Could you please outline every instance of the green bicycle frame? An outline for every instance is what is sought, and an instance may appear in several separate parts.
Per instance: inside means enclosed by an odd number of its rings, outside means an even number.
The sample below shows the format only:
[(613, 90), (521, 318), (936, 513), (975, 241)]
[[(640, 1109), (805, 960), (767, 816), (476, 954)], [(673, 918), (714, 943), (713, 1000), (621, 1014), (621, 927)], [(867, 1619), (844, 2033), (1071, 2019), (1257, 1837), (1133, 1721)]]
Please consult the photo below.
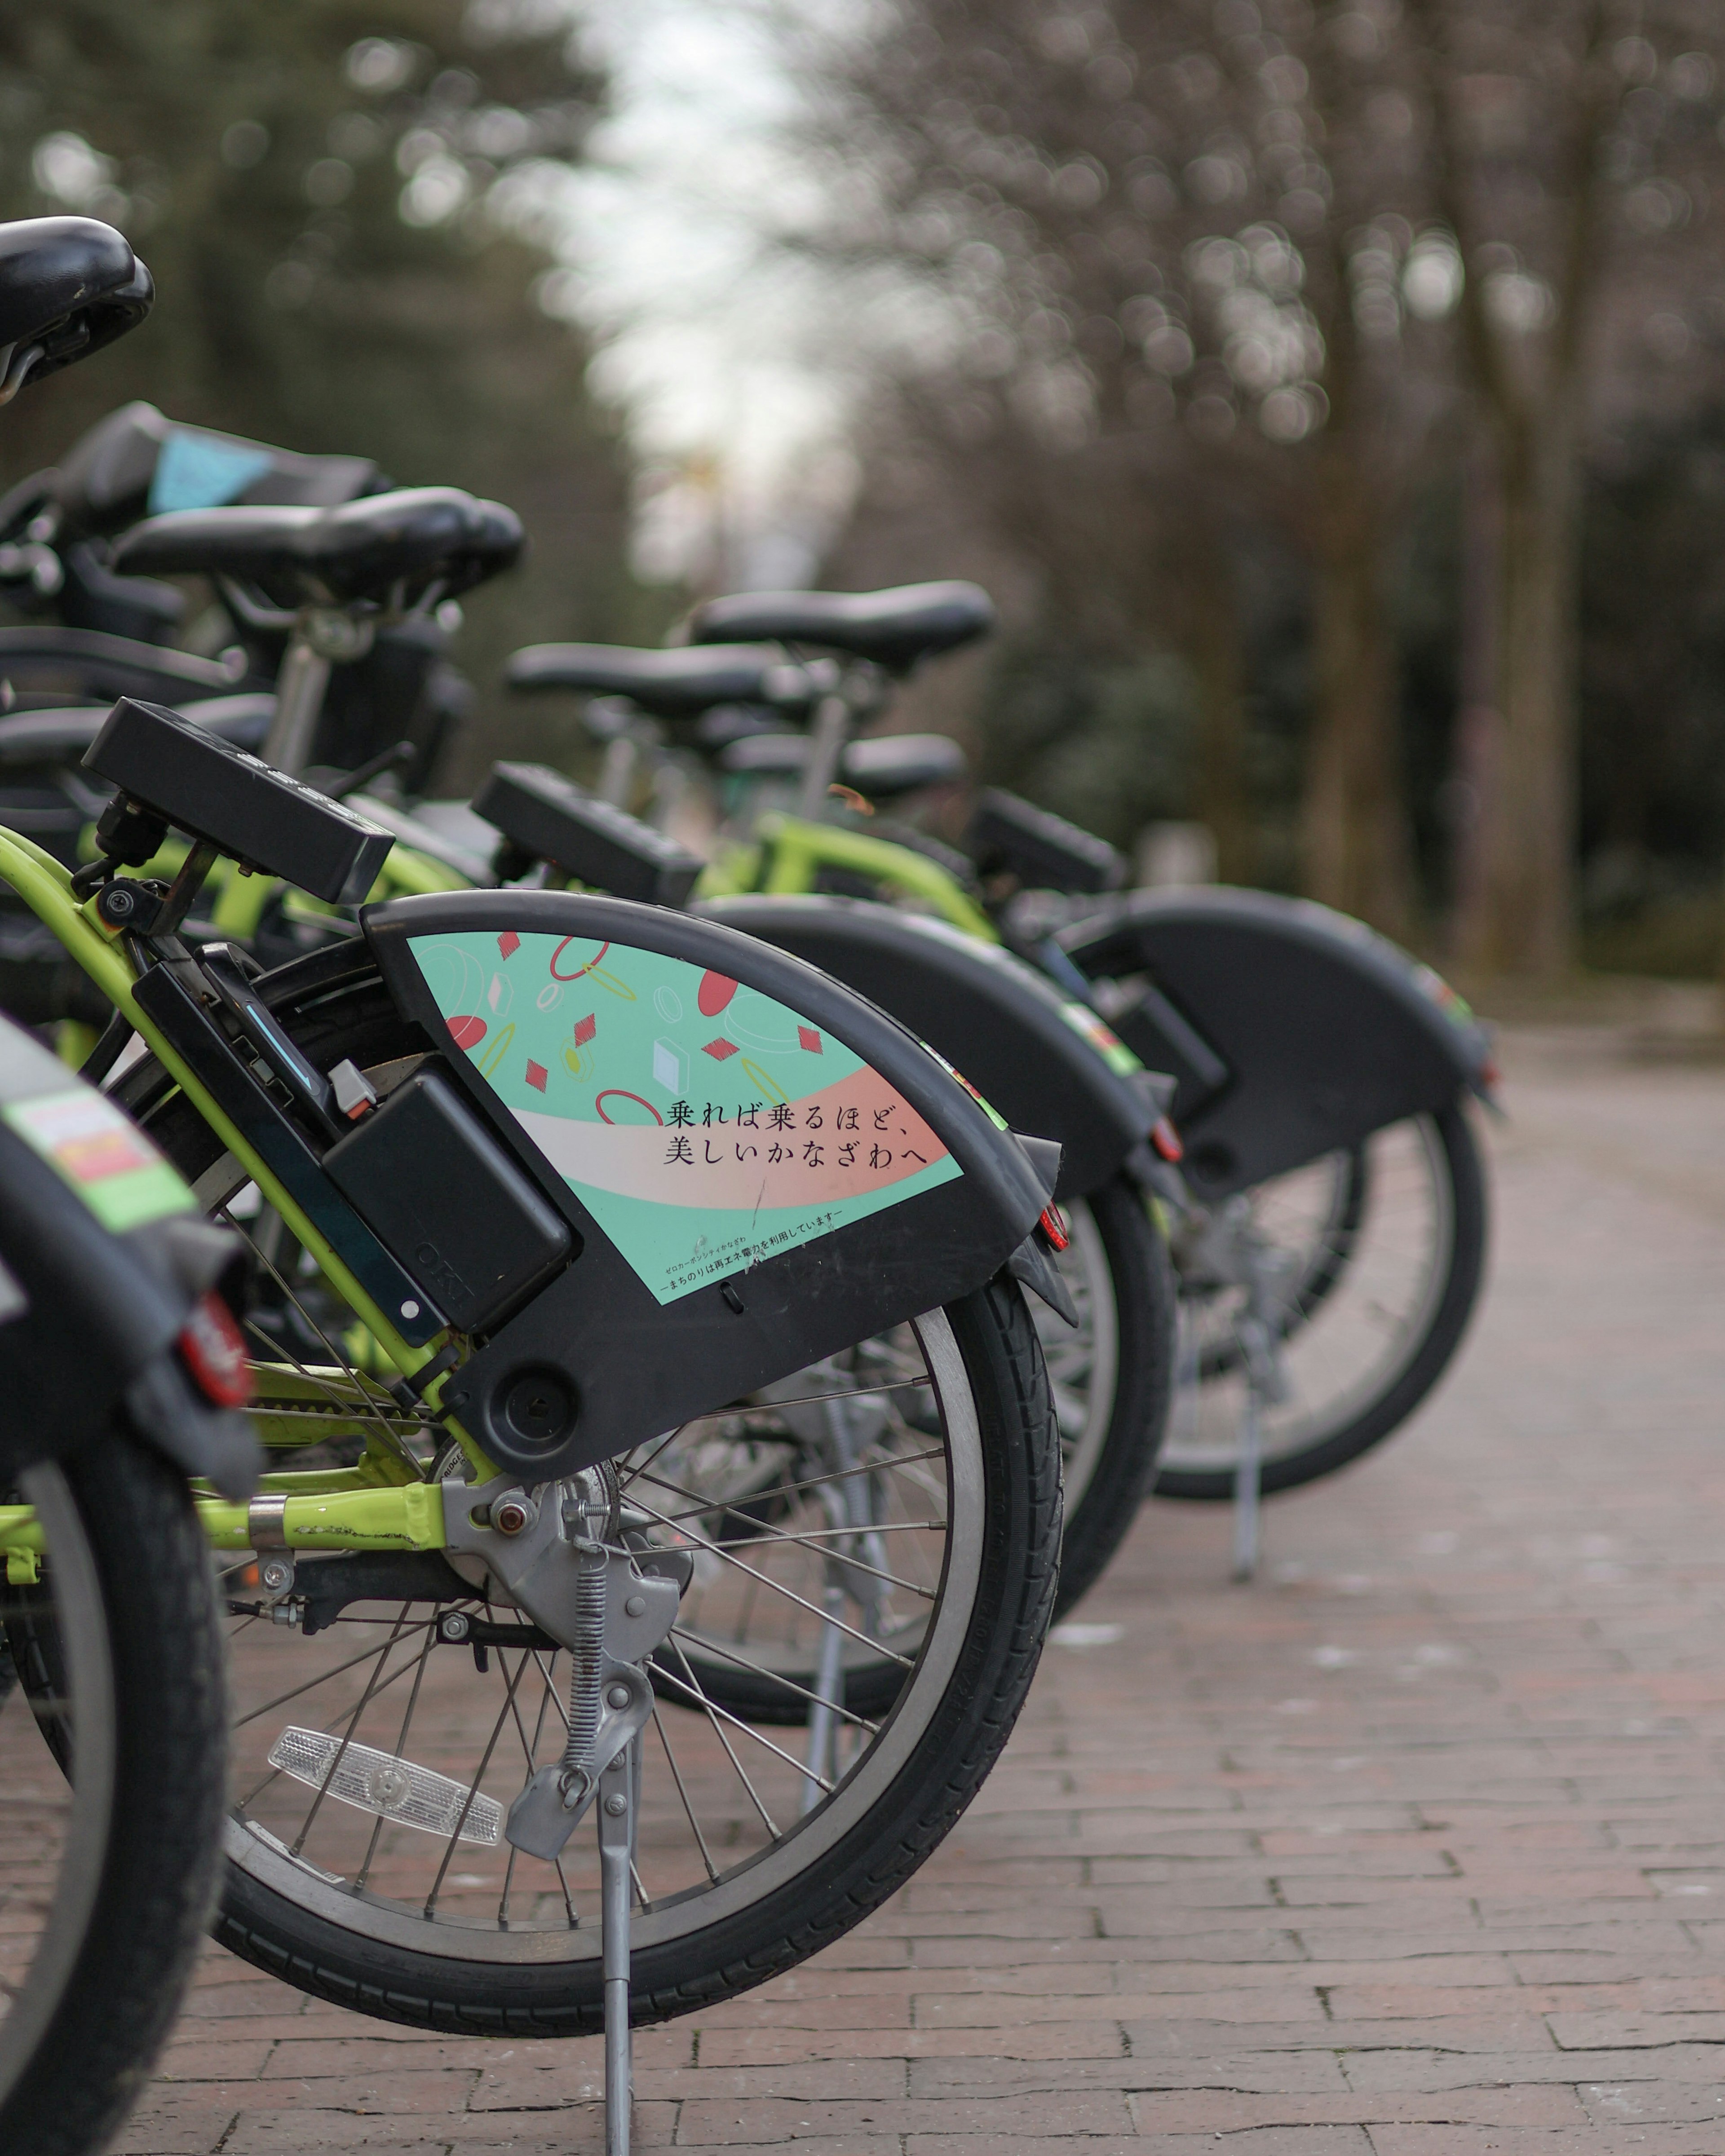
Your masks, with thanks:
[(759, 892), (775, 895), (805, 895), (815, 891), (819, 870), (825, 865), (860, 876), (922, 905), (959, 930), (991, 944), (1000, 941), (993, 922), (945, 868), (901, 844), (840, 826), (775, 813), (762, 816), (756, 828), (757, 844), (735, 847), (702, 875), (697, 896), (706, 898)]
[[(265, 1365), (259, 1371), (260, 1435), (271, 1447), (316, 1441), (346, 1430), (364, 1434), (367, 1455), (355, 1468), (266, 1476), (263, 1489), (289, 1496), (285, 1531), (289, 1546), (311, 1548), (418, 1549), (442, 1548), (441, 1502), (434, 1487), (419, 1481), (398, 1443), (406, 1422), (390, 1427), (395, 1405), (387, 1394), (368, 1391), (341, 1370), (295, 1372)], [(416, 1348), (407, 1342), (138, 1006), (132, 993), (137, 977), (116, 938), (100, 924), (91, 901), (79, 902), (64, 865), (22, 834), (0, 827), (0, 877), (33, 911), (107, 998), (126, 1017), (335, 1288), (396, 1370), (408, 1378), (441, 1353), (447, 1335)], [(33, 1578), (42, 1540), (28, 1507), (0, 1507), (0, 1550), (13, 1582)], [(213, 1544), (226, 1548), (248, 1548), (245, 1508), (200, 1497), (198, 1505)], [(451, 1425), (479, 1477), (490, 1480), (495, 1467), (458, 1426)], [(429, 1386), (424, 1398), (435, 1406), (444, 1379)]]

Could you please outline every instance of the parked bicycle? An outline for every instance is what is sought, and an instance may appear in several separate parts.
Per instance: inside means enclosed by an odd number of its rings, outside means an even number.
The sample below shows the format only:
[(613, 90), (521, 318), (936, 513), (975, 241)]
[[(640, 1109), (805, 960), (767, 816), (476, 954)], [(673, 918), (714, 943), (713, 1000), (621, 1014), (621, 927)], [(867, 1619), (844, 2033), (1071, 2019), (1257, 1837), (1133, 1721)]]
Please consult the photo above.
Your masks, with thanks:
[[(1176, 1144), (1163, 1111), (1168, 1094), (1090, 1009), (1001, 949), (927, 917), (819, 896), (797, 900), (770, 886), (767, 897), (716, 896), (725, 882), (691, 856), (685, 883), (708, 895), (698, 910), (813, 963), (883, 1007), (962, 1069), (1015, 1127), (1055, 1141), (1062, 1152), (1056, 1191), (1066, 1241), (1058, 1260), (1077, 1322), (1046, 1309), (1038, 1317), (1061, 1423), (1066, 1513), (1059, 1609), (1068, 1610), (1099, 1578), (1127, 1533), (1152, 1476), (1167, 1419), (1174, 1363), (1173, 1276), (1153, 1187)], [(766, 647), (634, 652), (603, 647), (546, 644), (517, 653), (509, 669), (516, 689), (627, 694), (635, 708), (665, 721), (692, 721), (746, 700), (802, 714), (819, 701), (819, 678)], [(549, 772), (502, 766), (474, 804), (510, 841), (499, 871), (517, 876), (542, 860), (582, 881), (603, 884), (608, 868), (597, 833), (584, 828), (579, 792)], [(908, 660), (940, 647), (922, 624), (896, 629)]]
[[(993, 607), (974, 585), (937, 584), (861, 594), (744, 593), (698, 608), (687, 627), (696, 648), (655, 652), (557, 645), (517, 656), (516, 682), (629, 700), (645, 726), (614, 704), (599, 710), (610, 791), (627, 793), (663, 749), (655, 723), (720, 778), (735, 823), (701, 891), (762, 894), (738, 919), (765, 934), (766, 906), (807, 893), (870, 896), (933, 916), (955, 934), (1008, 948), (1042, 969), (1147, 1067), (1173, 1074), (1185, 1199), (1173, 1235), (1183, 1316), (1178, 1391), (1155, 1476), (1158, 1494), (1208, 1501), (1236, 1497), (1249, 1446), (1253, 1484), (1274, 1491), (1335, 1471), (1389, 1435), (1428, 1394), (1460, 1344), (1481, 1283), (1487, 1220), (1483, 1174), (1463, 1103), (1492, 1085), (1489, 1043), (1461, 999), (1430, 970), (1344, 916), (1269, 894), (1205, 890), (1117, 895), (1126, 865), (1111, 846), (999, 790), (982, 797), (965, 853), (874, 811), (963, 775), (963, 752), (942, 736), (857, 736), (888, 711), (897, 682), (925, 657), (972, 642), (993, 626)], [(962, 1056), (937, 1012), (929, 1010), (929, 1039)]]
[[(362, 933), (272, 975), (179, 933), (210, 862), (223, 855), (343, 906), (372, 887), (391, 834), (164, 710), (121, 701), (87, 757), (116, 793), (98, 829), (99, 858), (75, 877), (17, 834), (0, 835), (0, 870), (151, 1047), (116, 1088), (220, 1218), (245, 1224), (254, 1262), (317, 1355), (282, 1328), (259, 1337), (260, 1429), (310, 1464), (270, 1477), (249, 1507), (203, 1505), (206, 1533), (256, 1566), (237, 1609), (235, 1789), (222, 1938), (327, 1998), (424, 2025), (562, 2035), (608, 2022), (619, 2107), (626, 2106), (624, 1969), (636, 2020), (658, 2019), (759, 1981), (847, 1929), (922, 1860), (987, 1771), (1027, 1686), (1054, 1590), (1059, 1463), (1036, 1336), (1009, 1270), (1044, 1276), (1035, 1236), (1049, 1197), (1024, 1152), (923, 1050), (834, 983), (733, 932), (652, 908), (544, 891), (408, 898), (362, 910)], [(459, 573), (463, 537), (441, 501), (398, 502), (396, 531), (254, 515), (243, 536), (244, 569), (274, 586), (390, 597)], [(744, 1715), (710, 1697), (712, 1666), (747, 1672), (769, 1704)], [(151, 861), (172, 824), (191, 847), (172, 883), (122, 872)], [(596, 1799), (600, 1844), (589, 1860), (567, 1838)]]
[[(216, 1884), (226, 1737), (221, 1620), (187, 1476), (244, 1499), (254, 1475), (255, 1445), (235, 1405), (244, 1393), (244, 1352), (217, 1289), (238, 1248), (200, 1223), (189, 1189), (123, 1114), (20, 1029), (0, 1019), (0, 1781), (8, 1814), (0, 1862), (0, 2144), (18, 2156), (85, 2156), (109, 2137), (135, 2099), (187, 1982)], [(142, 319), (152, 296), (148, 274), (120, 234), (88, 219), (57, 218), (0, 227), (0, 402), (39, 374), (92, 353)]]

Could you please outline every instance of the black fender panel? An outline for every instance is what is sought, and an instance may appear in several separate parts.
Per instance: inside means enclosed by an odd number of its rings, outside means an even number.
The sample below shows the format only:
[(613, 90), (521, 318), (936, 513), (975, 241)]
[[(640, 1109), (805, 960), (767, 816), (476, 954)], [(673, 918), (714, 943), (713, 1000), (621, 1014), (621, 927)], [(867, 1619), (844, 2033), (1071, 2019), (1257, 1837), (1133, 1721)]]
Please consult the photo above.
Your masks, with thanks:
[(1486, 1091), (1490, 1040), (1466, 1004), (1433, 970), (1361, 923), (1314, 903), (1253, 891), (1217, 888), (1140, 892), (1072, 926), (1060, 941), (1088, 978), (1118, 983), (1110, 1020), (1142, 1060), (1181, 1076), (1173, 1111), (1187, 1146), (1186, 1165), (1194, 1188), (1208, 1200), (1225, 1196), (1363, 1139), (1379, 1127), (1449, 1104), (1463, 1088)]
[(1146, 1137), (1157, 1115), (1147, 1089), (1109, 1065), (1100, 1037), (1108, 1033), (1094, 1014), (1012, 954), (942, 923), (867, 901), (837, 898), (752, 896), (712, 901), (697, 911), (803, 958), (885, 1009), (960, 1070), (1016, 1131), (1058, 1142), (1063, 1150), (1055, 1199), (1079, 1196), (1106, 1183)]
[[(469, 1101), (567, 1219), (579, 1241), (572, 1261), (449, 1377), (444, 1403), (501, 1464), (541, 1481), (574, 1471), (979, 1286), (1005, 1265), (1038, 1220), (1046, 1200), (1025, 1152), (900, 1024), (809, 966), (730, 927), (655, 907), (588, 895), (511, 890), (413, 897), (362, 909), (362, 926), (398, 1009), (423, 1029)], [(907, 1146), (937, 1138), (947, 1153), (906, 1194), (882, 1182), (877, 1210), (860, 1212), (845, 1195), (787, 1199), (790, 1182), (762, 1183), (778, 1108), (786, 1111), (799, 1149), (815, 1134), (827, 1154), (809, 1167), (833, 1181), (848, 1087), (898, 1106), (862, 1108), (858, 1171), (870, 1166), (871, 1123), (904, 1175)], [(739, 1091), (758, 1093), (759, 1125), (742, 1122)], [(475, 999), (452, 1006), (454, 978), (472, 982)], [(762, 1046), (769, 1021), (784, 1040)]]

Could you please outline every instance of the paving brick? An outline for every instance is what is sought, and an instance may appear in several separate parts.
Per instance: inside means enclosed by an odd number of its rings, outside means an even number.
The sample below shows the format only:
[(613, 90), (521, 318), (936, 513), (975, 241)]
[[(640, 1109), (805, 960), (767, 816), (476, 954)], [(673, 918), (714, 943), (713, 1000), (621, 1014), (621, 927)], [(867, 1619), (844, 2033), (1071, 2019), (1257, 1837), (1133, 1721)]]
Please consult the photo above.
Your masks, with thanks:
[[(1051, 1648), (1007, 1755), (957, 1832), (885, 1910), (822, 1957), (757, 1991), (638, 2036), (637, 2156), (713, 2156), (781, 2145), (802, 2156), (1702, 2156), (1725, 2150), (1725, 1127), (1719, 1072), (1652, 1065), (1586, 1037), (1508, 1034), (1510, 1122), (1486, 1137), (1496, 1155), (1494, 1270), (1489, 1299), (1454, 1373), (1409, 1428), (1348, 1473), (1271, 1504), (1262, 1577), (1243, 1589), (1227, 1580), (1227, 1517), (1210, 1508), (1152, 1504), (1083, 1616), (1122, 1628), (1114, 1645)], [(598, 2041), (528, 2044), (423, 2035), (308, 1999), (212, 1948), (177, 2035), (116, 2156), (598, 2156)]]

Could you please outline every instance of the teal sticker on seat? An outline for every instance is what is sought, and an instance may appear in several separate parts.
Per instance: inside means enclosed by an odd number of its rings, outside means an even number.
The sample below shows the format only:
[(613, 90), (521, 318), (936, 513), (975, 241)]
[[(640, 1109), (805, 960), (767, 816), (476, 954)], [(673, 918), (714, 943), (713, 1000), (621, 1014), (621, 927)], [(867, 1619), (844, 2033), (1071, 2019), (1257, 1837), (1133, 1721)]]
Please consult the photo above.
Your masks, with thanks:
[(146, 505), (151, 515), (225, 506), (236, 501), (251, 483), (272, 468), (270, 454), (195, 430), (177, 430), (169, 434), (159, 450)]
[(785, 1005), (726, 976), (658, 952), (590, 938), (470, 931), (413, 939), (412, 950), (452, 1038), (662, 1305), (942, 1185), (963, 1173), (940, 1137), (893, 1085), (842, 1043)]

